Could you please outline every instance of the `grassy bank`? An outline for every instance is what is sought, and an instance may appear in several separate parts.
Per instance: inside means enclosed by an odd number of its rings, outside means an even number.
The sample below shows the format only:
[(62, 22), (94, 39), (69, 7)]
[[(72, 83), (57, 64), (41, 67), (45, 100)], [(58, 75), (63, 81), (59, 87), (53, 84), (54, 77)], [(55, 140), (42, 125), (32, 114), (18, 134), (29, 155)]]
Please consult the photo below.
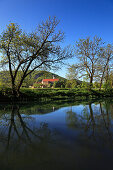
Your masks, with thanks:
[[(25, 101), (42, 100), (55, 100), (66, 99), (70, 98), (76, 100), (83, 99), (83, 100), (87, 99), (91, 99), (95, 98), (97, 99), (105, 97), (112, 97), (113, 95), (113, 89), (109, 90), (100, 90), (102, 91), (96, 90), (91, 90), (91, 91), (84, 89), (80, 88), (72, 89), (61, 89), (57, 88), (53, 89), (37, 89), (21, 88), (21, 94), (18, 100), (21, 101)], [(10, 88), (2, 88), (4, 87), (0, 88), (0, 101), (9, 101), (13, 100), (13, 98), (12, 93)]]

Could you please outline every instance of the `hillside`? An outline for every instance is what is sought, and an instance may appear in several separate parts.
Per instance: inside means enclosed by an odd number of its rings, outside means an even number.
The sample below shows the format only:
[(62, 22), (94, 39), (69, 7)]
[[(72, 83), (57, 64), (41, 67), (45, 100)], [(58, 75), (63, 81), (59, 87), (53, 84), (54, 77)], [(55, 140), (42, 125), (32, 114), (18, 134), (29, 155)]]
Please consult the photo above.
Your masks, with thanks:
[[(66, 81), (67, 79), (56, 74), (46, 71), (37, 71), (35, 76), (34, 79), (34, 80), (41, 81), (43, 79), (52, 79), (53, 77), (59, 79), (61, 81)], [(82, 82), (82, 81), (75, 79), (77, 83), (77, 84), (81, 84)]]
[[(43, 78), (44, 79), (52, 79), (54, 76), (54, 78), (59, 79), (59, 81), (67, 82), (66, 81), (67, 79), (60, 76), (54, 73), (53, 73), (46, 71), (34, 71), (33, 73), (26, 77), (22, 86), (24, 87), (28, 87), (33, 85), (33, 84), (37, 82), (41, 82)], [(6, 86), (10, 87), (11, 86), (11, 82), (9, 72), (7, 71), (3, 71), (1, 72), (0, 73), (0, 85)], [(17, 83), (19, 79), (20, 76), (21, 78), (21, 72), (22, 74), (21, 70), (18, 74)], [(77, 84), (81, 84), (82, 82), (80, 80), (76, 80)]]
[[(43, 78), (44, 79), (52, 79), (53, 77), (59, 79), (61, 81), (66, 81), (66, 79), (60, 76), (59, 76), (56, 74), (46, 71), (34, 71), (33, 73), (26, 77), (26, 79), (24, 81), (23, 86), (24, 86), (28, 87), (32, 85), (36, 82), (41, 82)], [(7, 86), (11, 87), (9, 86), (11, 86), (11, 82), (9, 72), (7, 71), (1, 71), (0, 74), (0, 85)], [(20, 77), (22, 72), (20, 71), (18, 74), (17, 82), (19, 80), (19, 76)]]
[(52, 79), (53, 77), (59, 79), (61, 81), (65, 81), (66, 79), (56, 74), (46, 71), (36, 71), (34, 78), (34, 80), (41, 81), (43, 79)]

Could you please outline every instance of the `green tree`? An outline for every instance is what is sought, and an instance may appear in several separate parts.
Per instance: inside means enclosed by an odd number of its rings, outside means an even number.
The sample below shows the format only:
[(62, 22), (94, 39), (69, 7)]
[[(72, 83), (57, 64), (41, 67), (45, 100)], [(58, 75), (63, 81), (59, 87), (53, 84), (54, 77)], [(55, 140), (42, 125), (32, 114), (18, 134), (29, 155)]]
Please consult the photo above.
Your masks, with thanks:
[(94, 80), (97, 68), (98, 62), (99, 62), (99, 58), (102, 46), (103, 46), (103, 42), (102, 42), (101, 38), (99, 38), (95, 36), (93, 39), (89, 38), (83, 39), (79, 39), (79, 40), (76, 44), (76, 54), (78, 63), (77, 64), (73, 64), (73, 65), (69, 67), (74, 69), (72, 70), (74, 71), (75, 69), (75, 73), (79, 73), (79, 77), (88, 77), (90, 85), (90, 89), (92, 86), (93, 80)]
[(112, 67), (113, 55), (113, 46), (111, 44), (107, 44), (105, 47), (101, 48), (101, 52), (99, 60), (97, 67), (97, 74), (100, 79), (100, 89), (101, 89), (103, 81), (105, 80), (107, 84), (107, 81), (109, 81), (109, 73)]
[(108, 81), (104, 83), (102, 87), (106, 90), (110, 90), (112, 87), (109, 79)]
[(90, 88), (90, 84), (84, 81), (83, 81), (81, 85), (81, 89), (82, 88), (85, 90), (89, 90)]
[(69, 65), (67, 69), (67, 73), (66, 76), (68, 80), (73, 80), (78, 78), (78, 70), (74, 64), (73, 65)]
[(100, 83), (95, 81), (93, 84), (93, 87), (96, 89), (100, 87)]
[[(61, 49), (60, 43), (64, 38), (64, 33), (60, 31), (56, 31), (56, 28), (59, 23), (59, 21), (55, 18), (57, 17), (50, 18), (46, 20), (47, 21), (41, 23), (35, 31), (31, 33), (26, 33), (21, 30), (18, 24), (13, 23), (11, 23), (7, 26), (6, 30), (1, 33), (0, 38), (0, 49), (2, 54), (1, 64), (2, 66), (6, 66), (9, 70), (11, 81), (12, 88), (12, 92), (14, 96), (18, 97), (19, 95), (20, 88), (25, 78), (37, 69), (44, 68), (51, 68), (57, 66), (55, 65), (70, 57), (72, 57), (72, 51), (68, 48)], [(19, 71), (21, 71), (22, 72), (20, 77), (19, 78), (18, 83), (16, 83), (16, 80), (18, 76)]]
[(75, 80), (67, 80), (66, 83), (65, 87), (68, 88), (76, 88), (77, 86), (77, 81)]
[(65, 81), (61, 80), (53, 83), (53, 88), (65, 88)]
[(10, 75), (8, 71), (1, 71), (0, 74), (0, 82), (1, 86), (7, 87), (11, 87), (11, 82)]
[(40, 88), (42, 84), (39, 82), (40, 83), (36, 82), (32, 85), (35, 86), (33, 87)]

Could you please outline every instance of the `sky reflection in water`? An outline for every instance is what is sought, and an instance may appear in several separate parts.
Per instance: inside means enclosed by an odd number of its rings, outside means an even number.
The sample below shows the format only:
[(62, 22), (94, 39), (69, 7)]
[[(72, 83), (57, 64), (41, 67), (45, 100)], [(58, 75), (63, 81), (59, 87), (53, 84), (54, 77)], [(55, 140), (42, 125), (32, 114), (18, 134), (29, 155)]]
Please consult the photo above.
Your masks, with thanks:
[(102, 169), (111, 168), (113, 157), (113, 106), (112, 102), (106, 101), (101, 102), (81, 104), (70, 103), (71, 107), (67, 104), (61, 105), (58, 104), (54, 106), (54, 104), (50, 105), (37, 105), (29, 106), (25, 107), (16, 105), (7, 107), (7, 105), (2, 106), (0, 110), (0, 164), (2, 169), (38, 169), (57, 169), (98, 169)]

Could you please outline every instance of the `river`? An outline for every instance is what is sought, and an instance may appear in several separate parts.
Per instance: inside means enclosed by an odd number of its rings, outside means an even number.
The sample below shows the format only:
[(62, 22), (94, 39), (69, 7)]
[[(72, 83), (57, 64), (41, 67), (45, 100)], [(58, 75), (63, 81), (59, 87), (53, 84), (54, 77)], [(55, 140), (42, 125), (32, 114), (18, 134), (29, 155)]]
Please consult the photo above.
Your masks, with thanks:
[(86, 169), (88, 170), (97, 169), (112, 169), (113, 155), (113, 100), (109, 98), (109, 99), (98, 101), (77, 102), (65, 101), (60, 101), (48, 103), (31, 103), (15, 104), (1, 103), (0, 106), (0, 169), (17, 170), (31, 169), (32, 170), (36, 169), (39, 170), (61, 170), (65, 169), (74, 170), (82, 170)]

